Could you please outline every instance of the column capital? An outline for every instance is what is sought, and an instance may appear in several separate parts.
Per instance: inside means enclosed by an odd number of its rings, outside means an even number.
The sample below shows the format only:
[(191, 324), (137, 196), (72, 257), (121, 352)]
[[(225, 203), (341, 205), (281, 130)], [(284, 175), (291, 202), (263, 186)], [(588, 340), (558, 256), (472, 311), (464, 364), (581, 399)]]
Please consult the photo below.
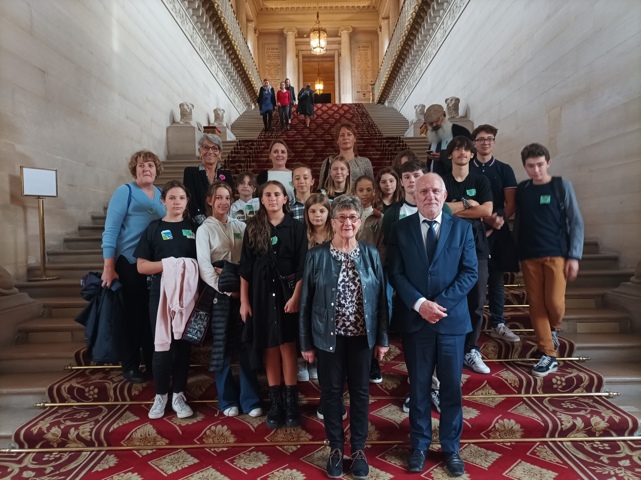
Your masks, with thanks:
[(293, 27), (285, 27), (283, 31), (285, 35), (285, 36), (294, 35), (294, 37), (297, 33), (297, 28)]
[(339, 33), (340, 35), (352, 33), (353, 29), (351, 26), (342, 26), (340, 27), (339, 28)]

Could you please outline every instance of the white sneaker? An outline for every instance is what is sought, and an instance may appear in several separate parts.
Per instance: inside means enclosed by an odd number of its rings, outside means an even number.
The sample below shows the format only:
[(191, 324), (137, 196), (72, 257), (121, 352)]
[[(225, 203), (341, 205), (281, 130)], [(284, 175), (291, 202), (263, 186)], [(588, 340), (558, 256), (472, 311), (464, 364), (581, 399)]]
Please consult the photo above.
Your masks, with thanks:
[(410, 398), (409, 396), (405, 398), (402, 408), (404, 413), (409, 413), (410, 409)]
[(306, 382), (310, 380), (310, 377), (308, 369), (308, 363), (307, 361), (303, 359), (299, 359), (298, 364), (297, 381), (300, 382)]
[(469, 368), (478, 373), (485, 374), (489, 374), (490, 370), (483, 361), (480, 353), (477, 349), (473, 349), (464, 355), (464, 364)]
[(259, 407), (251, 410), (248, 414), (249, 416), (254, 418), (263, 416), (263, 410)]
[(177, 415), (178, 418), (187, 418), (193, 415), (193, 411), (186, 402), (185, 396), (183, 392), (173, 394), (172, 402), (172, 408)]
[(312, 363), (314, 364), (309, 364), (308, 370), (309, 378), (312, 380), (317, 380), (318, 378), (318, 372), (316, 363)]
[(521, 341), (519, 336), (514, 333), (503, 323), (491, 328), (490, 335), (493, 338), (497, 338), (502, 339), (508, 342), (516, 343)]
[(168, 401), (168, 394), (160, 395), (162, 394), (156, 394), (154, 400), (154, 402), (148, 414), (148, 418), (153, 419), (158, 419), (163, 417), (165, 413), (166, 406)]
[(237, 406), (232, 406), (227, 408), (223, 411), (223, 414), (228, 417), (235, 417), (239, 415), (239, 410)]

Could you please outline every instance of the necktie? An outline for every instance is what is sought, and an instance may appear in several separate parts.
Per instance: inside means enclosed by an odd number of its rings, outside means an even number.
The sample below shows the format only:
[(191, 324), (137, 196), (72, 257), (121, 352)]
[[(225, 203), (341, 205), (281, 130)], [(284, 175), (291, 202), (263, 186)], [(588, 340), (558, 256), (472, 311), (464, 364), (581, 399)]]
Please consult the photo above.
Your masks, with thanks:
[(428, 226), (428, 231), (426, 237), (426, 252), (428, 257), (428, 261), (431, 263), (433, 259), (436, 249), (437, 239), (436, 233), (434, 225), (436, 222), (432, 220), (423, 220)]

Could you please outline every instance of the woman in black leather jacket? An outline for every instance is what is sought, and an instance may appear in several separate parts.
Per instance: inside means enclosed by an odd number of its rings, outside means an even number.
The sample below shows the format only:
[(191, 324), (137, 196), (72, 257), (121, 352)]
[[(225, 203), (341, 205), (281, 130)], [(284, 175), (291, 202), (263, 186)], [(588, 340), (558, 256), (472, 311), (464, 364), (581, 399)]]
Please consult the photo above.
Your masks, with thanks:
[(369, 372), (373, 349), (380, 361), (388, 349), (388, 315), (385, 283), (379, 254), (373, 246), (356, 240), (356, 235), (361, 224), (362, 204), (356, 196), (344, 195), (334, 199), (331, 211), (331, 223), (335, 233), (332, 241), (318, 246), (308, 252), (303, 276), (299, 326), (300, 342), (303, 358), (311, 363), (317, 355), (326, 433), (331, 449), (327, 464), (327, 473), (330, 478), (340, 477), (343, 473), (342, 461), (344, 446), (344, 436), (341, 414), (343, 386), (346, 379), (350, 395), (352, 472), (356, 478), (366, 477), (369, 469), (364, 453), (368, 429), (369, 387)]

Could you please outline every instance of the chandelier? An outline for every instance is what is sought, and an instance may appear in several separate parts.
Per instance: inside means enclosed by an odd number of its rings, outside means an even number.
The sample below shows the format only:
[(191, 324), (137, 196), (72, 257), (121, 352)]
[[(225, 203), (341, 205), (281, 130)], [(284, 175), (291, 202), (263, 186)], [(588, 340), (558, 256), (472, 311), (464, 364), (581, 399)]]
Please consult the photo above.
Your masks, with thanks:
[(315, 93), (319, 95), (323, 93), (323, 91), (324, 85), (320, 74), (320, 70), (319, 63), (317, 65), (317, 78), (315, 82)]
[(321, 55), (326, 53), (327, 47), (327, 33), (326, 29), (321, 26), (319, 18), (319, 11), (317, 11), (317, 17), (315, 25), (310, 31), (310, 41), (311, 53), (317, 55)]

